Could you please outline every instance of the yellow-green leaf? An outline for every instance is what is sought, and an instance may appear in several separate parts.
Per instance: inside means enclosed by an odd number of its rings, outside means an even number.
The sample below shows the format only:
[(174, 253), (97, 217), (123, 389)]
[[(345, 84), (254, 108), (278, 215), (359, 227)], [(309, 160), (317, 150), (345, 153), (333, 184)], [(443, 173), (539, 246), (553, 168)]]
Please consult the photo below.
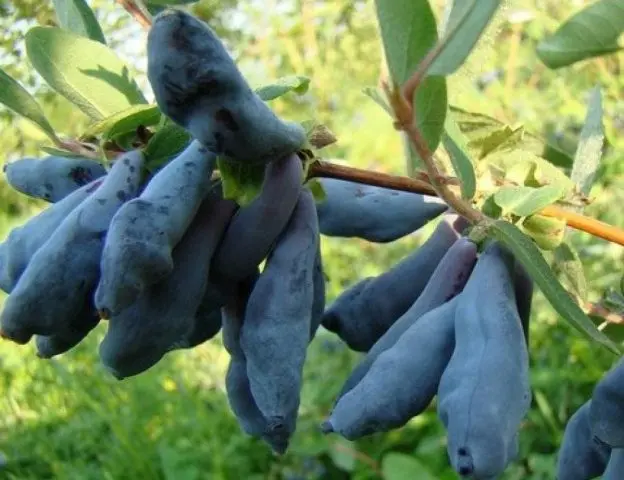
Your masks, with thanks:
[(503, 220), (493, 222), (489, 231), (491, 235), (505, 245), (521, 263), (538, 286), (546, 298), (563, 319), (588, 338), (597, 342), (615, 354), (620, 354), (619, 347), (603, 333), (597, 329), (595, 325), (574, 301), (559, 282), (535, 244), (515, 226)]
[(130, 76), (128, 68), (111, 49), (100, 43), (55, 27), (34, 27), (26, 34), (26, 48), (28, 56), (34, 68), (53, 89), (73, 103), (90, 117), (99, 120), (124, 110), (134, 105), (147, 103), (137, 84)]
[(58, 140), (53, 128), (48, 121), (37, 101), (16, 81), (0, 68), (0, 102), (16, 113), (26, 118), (38, 126), (52, 141), (57, 142)]

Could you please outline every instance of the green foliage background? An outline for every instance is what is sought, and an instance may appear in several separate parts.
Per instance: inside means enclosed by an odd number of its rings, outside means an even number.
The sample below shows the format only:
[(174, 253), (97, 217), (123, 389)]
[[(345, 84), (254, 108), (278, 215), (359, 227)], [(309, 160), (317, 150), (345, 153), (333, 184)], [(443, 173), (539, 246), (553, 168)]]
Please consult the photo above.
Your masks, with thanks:
[[(264, 444), (243, 435), (229, 409), (224, 391), (224, 374), (228, 358), (218, 338), (189, 352), (173, 352), (147, 373), (118, 383), (98, 365), (97, 346), (106, 326), (100, 325), (78, 349), (51, 361), (38, 360), (32, 346), (20, 347), (4, 341), (0, 349), (0, 450), (4, 457), (0, 478), (15, 479), (321, 479), (456, 479), (447, 462), (444, 432), (435, 414), (435, 405), (404, 428), (356, 442), (321, 435), (318, 426), (331, 407), (334, 398), (358, 357), (327, 332), (321, 332), (310, 346), (298, 429), (289, 452), (281, 458), (273, 456)], [(325, 157), (374, 170), (402, 174), (406, 171), (403, 143), (383, 111), (360, 92), (364, 87), (376, 85), (383, 60), (372, 1), (349, 0), (228, 1), (202, 0), (192, 10), (222, 34), (252, 85), (260, 85), (288, 73), (311, 76), (311, 89), (302, 97), (290, 95), (271, 104), (282, 116), (295, 120), (314, 118), (330, 127), (340, 141), (322, 152)], [(583, 120), (588, 92), (596, 82), (603, 87), (606, 135), (609, 145), (592, 194), (595, 200), (585, 213), (624, 228), (624, 192), (624, 54), (613, 55), (552, 72), (542, 65), (534, 52), (538, 41), (555, 29), (560, 22), (589, 2), (578, 0), (508, 0), (467, 64), (449, 79), (449, 102), (465, 109), (485, 113), (511, 124), (522, 123), (531, 131), (547, 136), (572, 155)], [(521, 435), (521, 460), (508, 469), (504, 479), (552, 479), (565, 422), (589, 396), (595, 382), (615, 359), (559, 321), (547, 303), (537, 293), (531, 327), (531, 360), (534, 403)], [(34, 24), (50, 25), (56, 22), (51, 2), (20, 0), (12, 2), (0, 1), (0, 66), (36, 95), (53, 126), (64, 135), (78, 135), (88, 123), (85, 116), (49, 90), (30, 68), (24, 53), (23, 34)], [(322, 238), (322, 246), (328, 282), (328, 302), (356, 280), (383, 272), (426, 239), (434, 227), (430, 224), (417, 234), (388, 245), (374, 245), (363, 241)], [(152, 98), (145, 74), (145, 34), (115, 2), (90, 1), (110, 45), (128, 63), (148, 98)], [(590, 287), (590, 299), (619, 283), (624, 261), (624, 249), (573, 231), (569, 240), (579, 249)], [(48, 140), (29, 123), (0, 108), (0, 150), (5, 160), (41, 154), (37, 147)], [(11, 190), (1, 179), (0, 184), (0, 238), (44, 206)], [(522, 12), (532, 14), (525, 23), (512, 23)]]

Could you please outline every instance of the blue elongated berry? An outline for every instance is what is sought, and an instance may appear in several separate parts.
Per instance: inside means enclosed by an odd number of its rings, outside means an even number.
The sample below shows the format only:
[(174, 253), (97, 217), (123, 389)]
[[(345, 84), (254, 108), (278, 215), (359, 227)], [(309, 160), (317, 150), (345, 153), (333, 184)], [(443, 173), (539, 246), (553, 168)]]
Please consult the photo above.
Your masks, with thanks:
[(26, 195), (53, 203), (61, 200), (79, 188), (90, 183), (98, 178), (103, 177), (107, 172), (103, 165), (97, 161), (85, 158), (67, 158), (59, 156), (50, 156), (43, 158), (23, 158), (9, 163), (4, 166), (4, 171), (8, 183), (16, 190)]
[(306, 139), (305, 131), (300, 124), (282, 121), (260, 98), (249, 86), (221, 41), (207, 25), (190, 14), (179, 10), (168, 10), (156, 16), (148, 36), (148, 77), (158, 104), (164, 114), (189, 131), (192, 135), (213, 152), (239, 162), (250, 163), (266, 163), (295, 152), (303, 146)]
[(100, 259), (108, 227), (113, 216), (124, 203), (138, 193), (144, 156), (138, 151), (132, 151), (118, 158), (100, 186), (67, 216), (44, 244), (36, 251), (6, 302), (0, 318), (2, 335), (18, 343), (27, 343), (32, 335), (54, 335), (71, 329), (71, 320), (83, 312), (98, 281)]
[(528, 351), (515, 298), (513, 271), (513, 257), (497, 243), (492, 243), (480, 256), (468, 281), (458, 300), (455, 316), (455, 349), (441, 379), (438, 390), (438, 414), (448, 433), (448, 453), (451, 463), (460, 476), (475, 479), (494, 478), (502, 473), (517, 453), (514, 449), (520, 425), (530, 406), (531, 398)]
[(443, 201), (435, 197), (400, 191), (331, 178), (318, 178), (326, 194), (324, 200), (317, 204), (320, 231), (323, 235), (339, 237), (355, 237), (378, 243), (385, 243), (393, 241), (417, 230), (446, 211), (448, 207)]
[(322, 322), (325, 328), (335, 333), (355, 351), (368, 351), (375, 343), (416, 300), (421, 294), (438, 264), (449, 249), (460, 236), (457, 228), (463, 225), (463, 220), (456, 215), (445, 215), (434, 232), (421, 247), (409, 255), (388, 271), (377, 277), (369, 277), (355, 284), (342, 293), (325, 311)]
[(163, 279), (173, 271), (172, 251), (184, 234), (211, 188), (211, 176), (217, 157), (195, 140), (177, 157), (156, 173), (138, 197), (126, 203), (113, 218), (106, 240), (100, 264), (101, 274), (95, 295), (95, 304), (104, 319), (118, 314), (136, 300), (143, 290)]

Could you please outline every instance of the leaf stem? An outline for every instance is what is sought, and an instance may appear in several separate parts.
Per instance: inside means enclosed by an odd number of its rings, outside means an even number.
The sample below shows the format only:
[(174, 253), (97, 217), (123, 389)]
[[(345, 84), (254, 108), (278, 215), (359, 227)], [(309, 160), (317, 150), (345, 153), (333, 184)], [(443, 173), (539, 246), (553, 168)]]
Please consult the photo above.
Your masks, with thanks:
[(151, 18), (140, 7), (134, 0), (115, 0), (125, 9), (145, 30), (149, 30), (151, 28), (152, 22)]
[[(439, 196), (434, 187), (429, 183), (425, 181), (402, 176), (398, 176), (330, 163), (318, 160), (311, 165), (308, 174), (308, 178), (316, 178), (320, 177), (340, 179), (379, 187), (432, 196)], [(539, 214), (565, 220), (570, 227), (614, 243), (624, 246), (624, 231), (616, 227), (592, 218), (552, 205), (542, 210)]]
[(582, 307), (586, 314), (591, 315), (595, 315), (603, 318), (606, 324), (613, 324), (624, 325), (624, 316), (618, 313), (613, 311), (598, 303), (586, 302)]

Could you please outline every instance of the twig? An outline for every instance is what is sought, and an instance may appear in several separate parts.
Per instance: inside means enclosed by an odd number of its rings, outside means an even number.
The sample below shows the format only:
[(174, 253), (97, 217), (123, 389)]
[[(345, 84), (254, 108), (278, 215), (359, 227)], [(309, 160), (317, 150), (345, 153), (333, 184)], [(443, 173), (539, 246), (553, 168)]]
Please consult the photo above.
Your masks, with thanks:
[(624, 232), (616, 227), (593, 218), (584, 216), (575, 212), (569, 211), (554, 205), (550, 205), (538, 213), (542, 215), (561, 219), (566, 221), (568, 226), (614, 243), (624, 246)]
[(584, 309), (585, 313), (602, 317), (605, 321), (605, 323), (617, 324), (620, 325), (624, 324), (624, 316), (621, 314), (610, 310), (598, 303), (586, 302), (583, 309)]
[[(334, 164), (328, 162), (318, 161), (311, 165), (308, 174), (308, 178), (321, 177), (334, 178), (396, 190), (433, 196), (438, 196), (432, 185), (424, 181), (406, 177), (393, 175)], [(614, 243), (624, 246), (624, 232), (616, 227), (592, 218), (551, 205), (539, 212), (542, 215), (566, 220), (568, 226)]]
[(340, 179), (354, 182), (402, 191), (422, 194), (436, 196), (436, 192), (430, 184), (424, 181), (402, 176), (398, 176), (377, 172), (320, 161), (311, 164), (308, 174), (308, 178), (321, 177)]
[(152, 24), (152, 20), (146, 14), (133, 0), (116, 0), (119, 4), (123, 6), (126, 11), (132, 15), (135, 19), (145, 30), (149, 30)]

